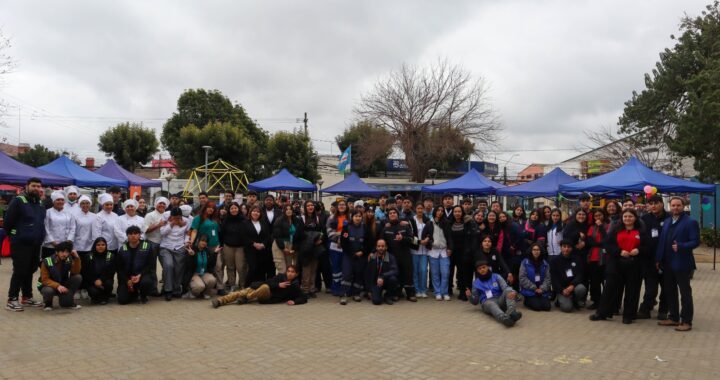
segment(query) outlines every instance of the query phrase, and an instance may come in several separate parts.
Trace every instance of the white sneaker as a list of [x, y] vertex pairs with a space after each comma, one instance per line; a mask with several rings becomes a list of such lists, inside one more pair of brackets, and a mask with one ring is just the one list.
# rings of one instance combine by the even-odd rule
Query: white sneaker
[[435, 295], [435, 299], [438, 301], [442, 301], [443, 298], [442, 297], [440, 294], [436, 294], [438, 295]]
[[53, 307], [49, 306], [47, 306], [43, 308], [43, 311], [52, 311], [53, 309]]
[[203, 298], [206, 300], [208, 300], [212, 297], [210, 295], [206, 294], [204, 296], [203, 294]]
[[80, 300], [81, 296], [80, 292], [76, 292], [73, 297], [74, 300]]
[[420, 298], [428, 298], [428, 297], [427, 293], [423, 292], [420, 294]]
[[189, 292], [187, 292], [182, 295], [182, 299], [190, 299], [192, 298], [192, 294]]
[[443, 298], [446, 301], [451, 301], [451, 297], [448, 295], [444, 295]]
[[89, 299], [89, 295], [86, 289], [82, 289], [80, 292], [80, 295], [81, 299]]

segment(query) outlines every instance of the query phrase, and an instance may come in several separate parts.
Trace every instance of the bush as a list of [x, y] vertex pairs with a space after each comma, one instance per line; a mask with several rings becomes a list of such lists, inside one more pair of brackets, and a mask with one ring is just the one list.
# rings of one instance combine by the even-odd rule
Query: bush
[[716, 232], [711, 228], [703, 228], [701, 231], [701, 242], [711, 247], [720, 247], [720, 232]]

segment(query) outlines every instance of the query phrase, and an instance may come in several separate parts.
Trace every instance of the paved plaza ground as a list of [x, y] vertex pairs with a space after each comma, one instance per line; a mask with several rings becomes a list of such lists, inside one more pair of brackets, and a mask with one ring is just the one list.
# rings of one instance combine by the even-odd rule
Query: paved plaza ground
[[[693, 332], [683, 333], [657, 326], [655, 320], [639, 321], [632, 325], [622, 325], [618, 316], [609, 322], [589, 322], [587, 309], [567, 315], [556, 310], [546, 313], [531, 312], [523, 308], [524, 317], [515, 328], [505, 328], [467, 303], [421, 300], [416, 304], [400, 302], [392, 306], [373, 306], [367, 301], [340, 306], [334, 297], [323, 295], [305, 305], [293, 307], [282, 305], [229, 305], [214, 311], [208, 301], [152, 299], [147, 305], [91, 306], [82, 301], [83, 308], [77, 311], [29, 309], [21, 313], [0, 312], [0, 379], [32, 378], [129, 378], [176, 379], [202, 376], [207, 379], [474, 379], [490, 376], [495, 378], [568, 379], [720, 379], [720, 271], [712, 271], [711, 264], [702, 263], [692, 283], [695, 299], [696, 314]], [[4, 298], [12, 264], [4, 259], [0, 269], [0, 283]]]

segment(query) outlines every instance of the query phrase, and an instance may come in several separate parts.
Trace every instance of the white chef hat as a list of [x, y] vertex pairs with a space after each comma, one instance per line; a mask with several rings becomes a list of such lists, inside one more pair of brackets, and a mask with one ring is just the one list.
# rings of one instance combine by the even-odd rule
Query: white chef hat
[[127, 199], [123, 204], [123, 209], [127, 208], [130, 205], [135, 206], [133, 207], [137, 209], [138, 205], [138, 202], [133, 199]]
[[182, 205], [179, 207], [184, 217], [188, 217], [191, 215], [192, 211], [192, 206], [188, 205]]
[[159, 203], [164, 203], [166, 206], [170, 204], [169, 200], [165, 197], [158, 197], [155, 201], [154, 205], [155, 205], [156, 208]]
[[69, 187], [65, 187], [65, 195], [67, 195], [71, 193], [76, 193], [74, 194], [80, 195], [80, 193], [79, 189], [75, 186], [67, 186]]
[[51, 195], [51, 199], [53, 202], [59, 199], [65, 199], [65, 194], [61, 191], [53, 191]]
[[107, 203], [114, 203], [114, 201], [112, 195], [107, 193], [104, 193], [99, 196], [99, 202], [102, 206], [103, 205]]
[[85, 195], [82, 195], [78, 200], [78, 204], [82, 203], [82, 202], [86, 201], [92, 204], [91, 198]]

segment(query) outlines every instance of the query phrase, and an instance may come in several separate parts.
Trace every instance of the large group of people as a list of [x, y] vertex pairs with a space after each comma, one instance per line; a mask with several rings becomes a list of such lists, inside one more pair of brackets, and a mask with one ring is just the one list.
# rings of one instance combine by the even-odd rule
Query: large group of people
[[[10, 239], [13, 270], [6, 309], [19, 312], [29, 305], [52, 310], [56, 296], [60, 307], [79, 308], [77, 299], [88, 298], [92, 304], [148, 302], [149, 297], [208, 299], [213, 307], [246, 302], [303, 304], [323, 290], [337, 297], [340, 305], [368, 300], [377, 305], [434, 297], [437, 301], [468, 300], [509, 328], [523, 316], [516, 306], [522, 304], [531, 311], [548, 311], [555, 307], [566, 313], [583, 308], [594, 310], [589, 319], [600, 322], [619, 314], [626, 325], [650, 317], [657, 304], [658, 324], [686, 332], [692, 328], [693, 310], [691, 280], [695, 265], [693, 249], [699, 245], [699, 225], [686, 214], [684, 197], [669, 197], [669, 212], [659, 194], [648, 198], [640, 211], [633, 200], [605, 200], [603, 208], [593, 207], [589, 194], [581, 195], [578, 208], [565, 219], [561, 210], [546, 206], [527, 212], [521, 205], [504, 212], [499, 201], [463, 199], [458, 205], [452, 195], [443, 195], [439, 205], [430, 197], [415, 201], [412, 197], [385, 196], [369, 201], [339, 199], [326, 210], [322, 202], [295, 200], [250, 192], [238, 199], [232, 190], [221, 194], [219, 204], [200, 193], [198, 205], [185, 205], [180, 196], [158, 197], [150, 208], [143, 200], [120, 200], [120, 190], [113, 187], [99, 197], [97, 212], [91, 212], [92, 201], [73, 186], [52, 192], [47, 210], [41, 201], [42, 183], [37, 179], [28, 180], [24, 193], [9, 202], [4, 221]], [[41, 268], [37, 286], [43, 301], [33, 299], [33, 274]]]

